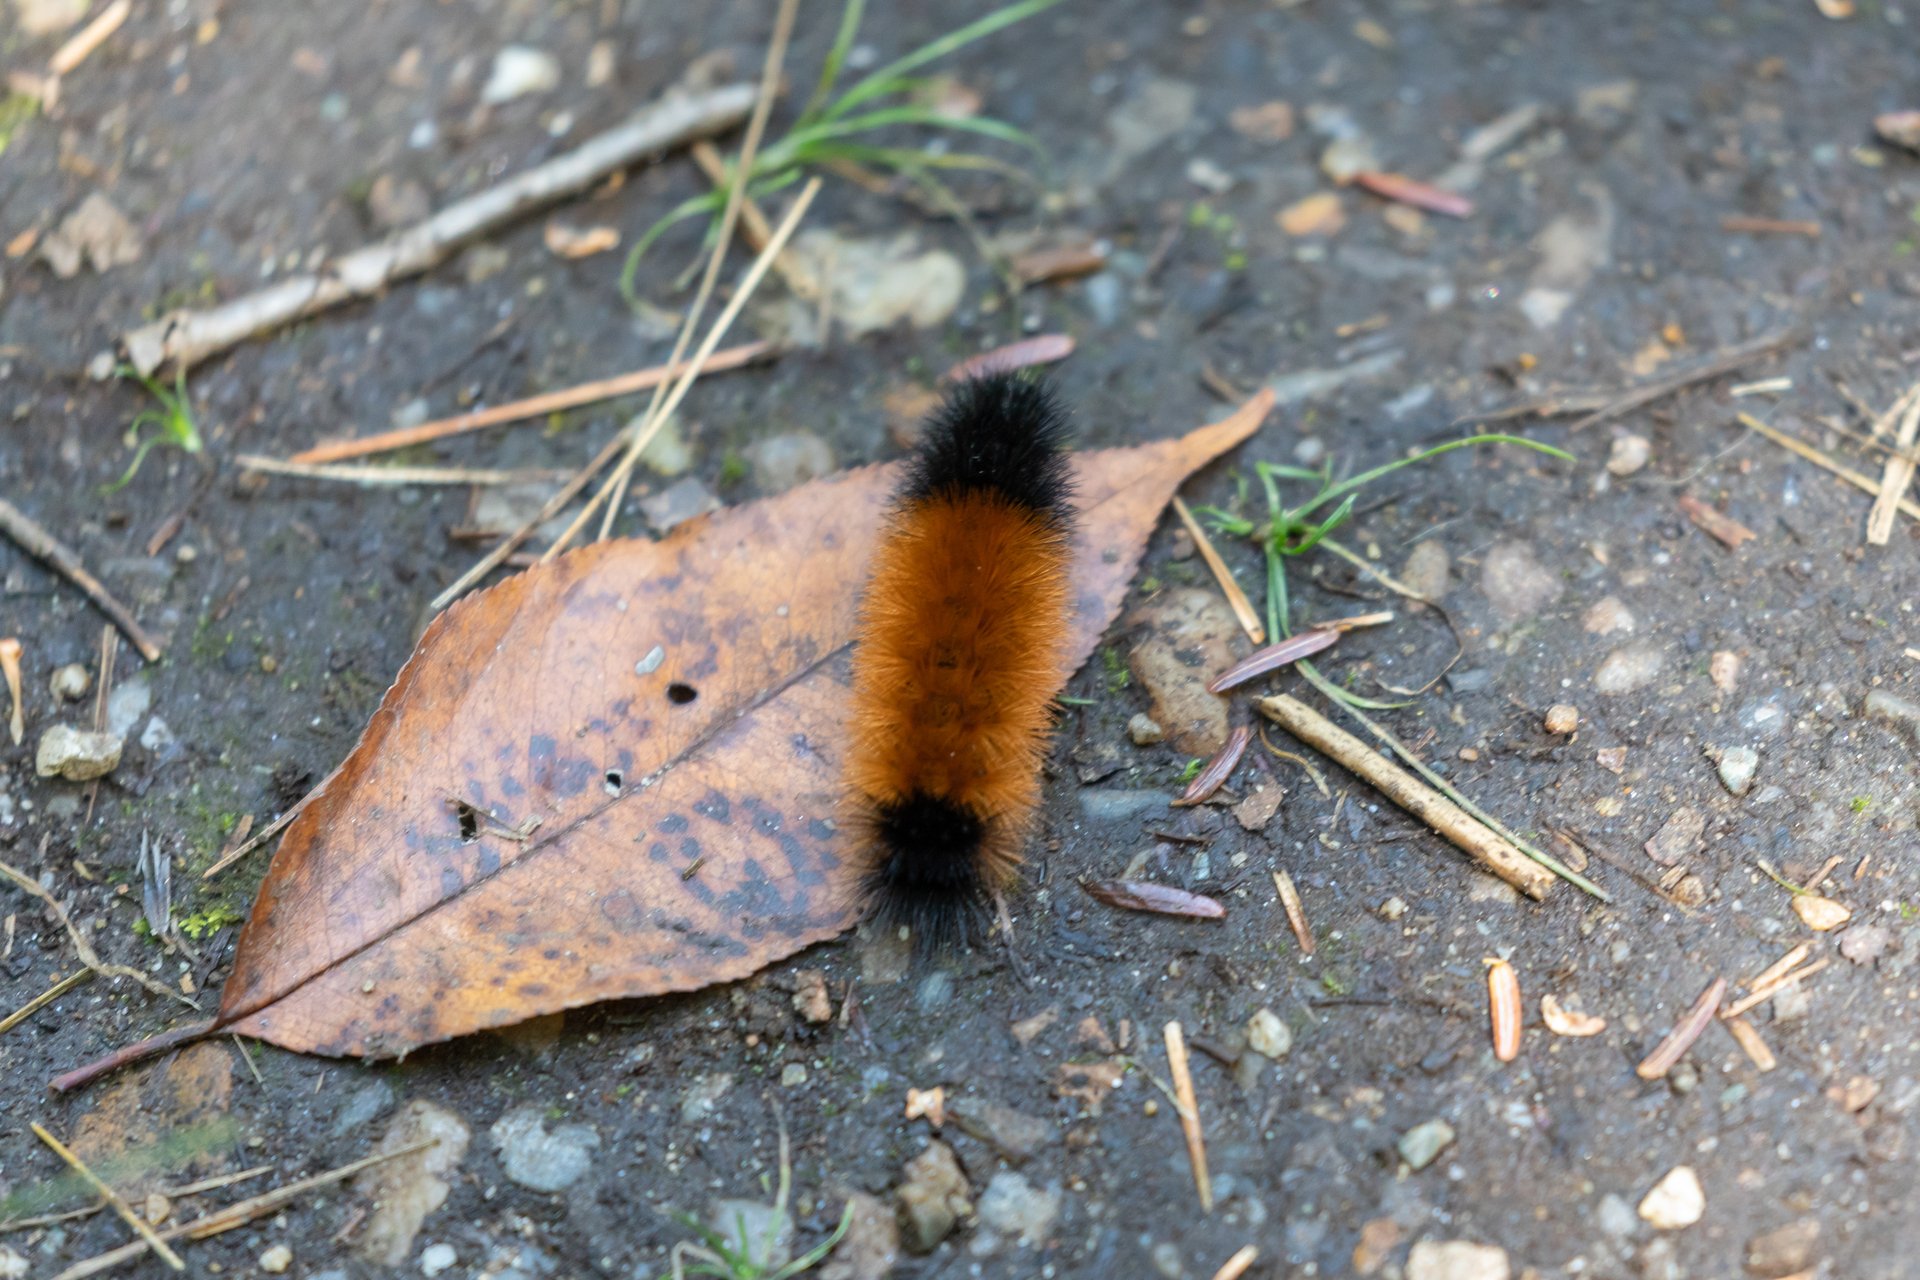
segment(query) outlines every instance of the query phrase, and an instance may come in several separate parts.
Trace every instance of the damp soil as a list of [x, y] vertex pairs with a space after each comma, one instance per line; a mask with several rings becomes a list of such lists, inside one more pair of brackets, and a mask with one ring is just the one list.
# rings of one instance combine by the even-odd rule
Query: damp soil
[[[1915, 722], [1866, 715], [1869, 692], [1914, 696], [1916, 539], [1905, 518], [1886, 547], [1862, 546], [1868, 498], [1737, 427], [1741, 410], [1851, 454], [1826, 418], [1863, 426], [1838, 385], [1877, 409], [1920, 376], [1920, 158], [1875, 142], [1871, 122], [1920, 82], [1919, 14], [1878, 2], [1831, 22], [1810, 2], [1620, 6], [1418, 2], [1095, 6], [1072, 1], [953, 59], [949, 71], [1049, 150], [1040, 193], [1009, 181], [963, 185], [981, 233], [1080, 234], [1101, 243], [1107, 270], [1007, 296], [965, 230], [889, 195], [830, 180], [812, 219], [847, 236], [912, 235], [965, 265], [965, 298], [943, 323], [833, 340], [700, 385], [683, 416], [693, 475], [727, 503], [758, 496], [748, 448], [773, 433], [812, 432], [845, 465], [898, 456], [884, 398], [975, 352], [1039, 331], [1078, 340], [1056, 377], [1088, 446], [1163, 437], [1223, 415], [1222, 392], [1278, 381], [1289, 398], [1260, 435], [1187, 485], [1188, 502], [1256, 513], [1255, 461], [1368, 467], [1460, 433], [1460, 421], [1560, 385], [1613, 388], [1777, 328], [1804, 331], [1782, 354], [1589, 430], [1521, 419], [1516, 428], [1577, 454], [1574, 465], [1515, 450], [1464, 450], [1368, 489], [1345, 540], [1395, 573], [1421, 541], [1449, 554], [1444, 618], [1329, 556], [1296, 561], [1295, 605], [1310, 618], [1392, 607], [1395, 623], [1348, 637], [1326, 668], [1367, 697], [1439, 682], [1384, 720], [1479, 803], [1526, 832], [1573, 831], [1610, 904], [1561, 884], [1544, 904], [1522, 901], [1339, 769], [1261, 755], [1229, 787], [1284, 786], [1279, 814], [1252, 831], [1222, 805], [1169, 811], [1189, 755], [1128, 737], [1148, 695], [1127, 671], [1127, 627], [1070, 683], [1027, 877], [1010, 905], [1015, 939], [904, 972], [874, 942], [848, 936], [730, 987], [570, 1012], [521, 1034], [476, 1036], [387, 1063], [324, 1060], [236, 1042], [217, 1089], [148, 1089], [144, 1131], [111, 1081], [52, 1096], [49, 1078], [189, 1015], [124, 983], [86, 985], [0, 1037], [0, 1199], [21, 1212], [67, 1208], [28, 1121], [157, 1157], [137, 1186], [269, 1163], [285, 1178], [357, 1159], [410, 1101], [457, 1112], [474, 1139], [401, 1266], [449, 1245], [457, 1274], [655, 1276], [713, 1197], [766, 1197], [786, 1125], [801, 1243], [824, 1239], [850, 1189], [886, 1198], [932, 1130], [903, 1114], [907, 1089], [939, 1087], [970, 1120], [944, 1129], [975, 1190], [1059, 1204], [1036, 1241], [974, 1223], [897, 1276], [1206, 1276], [1249, 1243], [1256, 1277], [1406, 1273], [1415, 1242], [1472, 1241], [1503, 1248], [1516, 1276], [1738, 1275], [1754, 1237], [1808, 1219], [1819, 1229], [1803, 1267], [1866, 1280], [1912, 1276], [1920, 1097]], [[115, 684], [150, 694], [120, 767], [94, 791], [34, 777], [30, 747], [49, 720], [52, 669], [95, 660], [101, 617], [44, 566], [0, 545], [0, 632], [23, 639], [32, 735], [0, 756], [0, 855], [53, 889], [103, 954], [215, 994], [267, 854], [200, 880], [240, 820], [270, 821], [344, 757], [410, 650], [431, 598], [474, 559], [467, 490], [242, 478], [232, 459], [382, 428], [421, 399], [434, 415], [638, 367], [671, 344], [616, 291], [619, 254], [557, 259], [536, 217], [426, 276], [209, 361], [190, 380], [206, 458], [160, 449], [115, 493], [142, 391], [85, 374], [119, 331], [171, 304], [229, 296], [376, 234], [375, 181], [417, 184], [437, 206], [565, 149], [714, 55], [749, 73], [762, 56], [766, 6], [620, 3], [305, 5], [151, 2], [62, 86], [58, 114], [15, 128], [0, 163], [0, 229], [47, 233], [90, 192], [106, 193], [140, 235], [139, 261], [61, 280], [32, 252], [0, 263], [0, 493], [67, 541], [166, 644], [158, 665], [120, 657]], [[1515, 128], [1471, 177], [1472, 218], [1412, 217], [1349, 187], [1339, 227], [1295, 237], [1275, 214], [1329, 185], [1320, 158], [1339, 133], [1365, 139], [1383, 168], [1435, 179], [1503, 117]], [[249, 1275], [282, 1243], [297, 1275], [378, 1273], [357, 1251], [366, 1195], [334, 1187], [191, 1251], [195, 1266]], [[1632, 1068], [1715, 975], [1739, 982], [1803, 940], [1832, 965], [1751, 1016], [1778, 1063], [1766, 1073], [1718, 1026], [1662, 1081]], [[627, 401], [448, 443], [411, 461], [568, 469], [637, 410]], [[556, 1192], [514, 1179], [491, 1128], [522, 1106], [596, 1135], [584, 1173]], [[35, 903], [8, 889], [0, 1004], [11, 1010], [74, 969], [72, 949]], [[1176, 1019], [1191, 1038], [1217, 1207], [1200, 1213], [1166, 1080], [1160, 1028]], [[700, 181], [676, 158], [563, 210], [634, 236]], [[1128, 870], [1224, 901], [1223, 921], [1116, 912], [1079, 887]], [[174, 854], [173, 912], [193, 925], [192, 959], [143, 937], [135, 862], [143, 833]], [[1828, 888], [1879, 949], [1808, 932], [1760, 863], [1801, 879], [1838, 855]], [[46, 1275], [127, 1238], [104, 1214], [0, 1237]], [[1517, 1061], [1491, 1056], [1482, 960], [1498, 954], [1520, 973], [1529, 1027]], [[478, 94], [501, 46], [541, 48], [563, 69], [553, 90], [483, 111]], [[1697, 1171], [1707, 1206], [1697, 1226], [1658, 1232], [1632, 1210], [1674, 1165]], [[955, 21], [937, 5], [874, 6], [861, 56], [909, 49]], [[1136, 598], [1211, 582], [1168, 523], [1150, 544]], [[1130, 1068], [1098, 1110], [1059, 1091], [1062, 1065], [1116, 1055]], [[1674, 885], [1642, 846], [1683, 807], [1706, 819]], [[1548, 1034], [1534, 1001], [1551, 991], [1610, 1021], [1593, 1041]], [[642, 291], [664, 306], [697, 238], [683, 230], [643, 264]], [[1297, 882], [1318, 947], [1304, 958], [1271, 891], [1275, 868]], [[1732, 552], [1688, 520], [1681, 494], [1720, 508], [1756, 535]], [[803, 84], [831, 39], [831, 16], [804, 6], [792, 64]], [[805, 1023], [790, 997], [798, 968], [824, 971], [837, 1017]], [[1292, 1033], [1279, 1061], [1247, 1057], [1246, 1025], [1267, 1009]], [[1417, 1172], [1395, 1143], [1434, 1118], [1457, 1137]], [[1759, 752], [1752, 789], [1731, 795], [1714, 759], [1738, 746]], [[1652, 461], [1623, 477], [1604, 469], [1618, 432], [1649, 441]], [[1271, 141], [1243, 111], [1284, 100], [1293, 132]], [[1819, 233], [1727, 231], [1730, 215], [1815, 223]], [[8, 65], [37, 65], [52, 40], [0, 34]], [[1252, 544], [1221, 540], [1241, 583], [1262, 581]], [[1613, 694], [1595, 685], [1611, 654], [1645, 679]], [[612, 82], [585, 82], [597, 42], [613, 50]], [[1577, 734], [1542, 727], [1553, 703], [1578, 707]]]

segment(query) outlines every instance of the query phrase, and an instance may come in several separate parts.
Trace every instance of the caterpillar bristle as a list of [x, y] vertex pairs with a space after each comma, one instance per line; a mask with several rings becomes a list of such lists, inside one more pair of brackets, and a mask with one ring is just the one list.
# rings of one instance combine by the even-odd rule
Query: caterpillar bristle
[[1072, 508], [1064, 410], [1046, 384], [1020, 375], [997, 374], [959, 384], [928, 421], [876, 551], [854, 651], [854, 708], [847, 770], [866, 910], [885, 927], [906, 927], [921, 950], [946, 948], [979, 938], [995, 897], [1015, 880], [1040, 796], [1039, 776], [1055, 694], [1065, 678]]

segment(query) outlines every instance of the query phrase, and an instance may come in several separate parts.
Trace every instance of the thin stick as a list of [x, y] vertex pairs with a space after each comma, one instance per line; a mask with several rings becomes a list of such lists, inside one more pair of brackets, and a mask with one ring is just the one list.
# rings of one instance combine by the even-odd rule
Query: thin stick
[[170, 360], [185, 368], [260, 334], [351, 300], [376, 294], [396, 281], [431, 269], [465, 244], [517, 220], [536, 209], [582, 191], [649, 156], [732, 127], [751, 109], [754, 89], [739, 83], [696, 94], [667, 96], [640, 109], [625, 122], [566, 153], [455, 204], [390, 237], [334, 260], [317, 273], [298, 275], [207, 310], [177, 310], [121, 336], [133, 367], [146, 374]]
[[65, 930], [83, 965], [102, 977], [130, 977], [151, 993], [177, 1000], [198, 1011], [200, 1006], [190, 998], [156, 981], [140, 970], [127, 965], [113, 964], [102, 961], [82, 932], [74, 925], [65, 909], [55, 897], [35, 880], [5, 862], [0, 861], [0, 874], [13, 881], [17, 887], [44, 903]]
[[1912, 449], [1920, 432], [1920, 384], [1916, 384], [1902, 397], [1905, 407], [1894, 442], [1898, 451], [1885, 460], [1878, 495], [1869, 516], [1866, 533], [1867, 542], [1872, 545], [1884, 545], [1890, 540], [1897, 513], [1896, 504], [1911, 485], [1916, 467], [1906, 452]]
[[123, 1066], [149, 1058], [212, 1034], [216, 1027], [215, 1021], [210, 1019], [180, 1026], [129, 1045], [125, 1045], [94, 1061], [55, 1077], [48, 1085], [53, 1092], [67, 1092], [80, 1087]]
[[1811, 238], [1819, 238], [1822, 232], [1821, 223], [1811, 220], [1789, 220], [1747, 215], [1726, 215], [1721, 220], [1721, 229], [1729, 233], [1762, 235], [1771, 234], [1799, 235]]
[[[1881, 487], [1879, 482], [1837, 461], [1818, 449], [1745, 413], [1737, 415], [1740, 423], [1775, 443], [1837, 476], [1860, 490], [1878, 497]], [[1920, 504], [1902, 496], [1897, 502], [1898, 510], [1912, 518], [1920, 521]]]
[[1676, 1065], [1713, 1019], [1715, 1010], [1725, 993], [1727, 984], [1725, 978], [1715, 978], [1668, 1034], [1635, 1069], [1640, 1079], [1651, 1080], [1662, 1078]]
[[1256, 1246], [1249, 1244], [1244, 1246], [1229, 1258], [1215, 1273], [1212, 1280], [1237, 1280], [1246, 1273], [1259, 1256], [1259, 1252]]
[[1777, 1065], [1777, 1059], [1757, 1030], [1746, 1018], [1737, 1016], [1724, 1020], [1728, 1030], [1753, 1062], [1757, 1070], [1764, 1073], [1774, 1070]]
[[1304, 906], [1296, 886], [1289, 873], [1284, 870], [1274, 870], [1272, 876], [1279, 897], [1290, 925], [1305, 957], [1313, 957], [1317, 945], [1305, 914]]
[[[300, 1180], [185, 1223], [177, 1224], [157, 1234], [165, 1241], [179, 1238], [204, 1239], [240, 1227], [312, 1190], [345, 1180], [367, 1168], [437, 1146], [440, 1139], [425, 1139], [394, 1150], [362, 1158], [324, 1173]], [[114, 1249], [78, 1263], [59, 1274], [53, 1280], [81, 1280], [141, 1255], [145, 1246], [136, 1244]]]
[[170, 1198], [179, 1198], [221, 1188], [258, 1177], [273, 1171], [274, 1165], [263, 1165], [240, 1171], [212, 1177], [196, 1182], [177, 1187], [163, 1187], [160, 1192]]
[[1761, 357], [1804, 339], [1804, 332], [1796, 328], [1761, 337], [1751, 342], [1734, 346], [1698, 364], [1652, 382], [1618, 397], [1570, 425], [1569, 432], [1577, 432], [1624, 415], [1693, 385], [1734, 372]]
[[1758, 1005], [1828, 967], [1831, 962], [1831, 957], [1824, 957], [1798, 969], [1783, 975], [1768, 986], [1757, 988], [1727, 1007], [1722, 1013], [1723, 1019], [1731, 1019], [1747, 1012]]
[[1178, 1114], [1181, 1124], [1196, 1188], [1203, 1213], [1210, 1213], [1213, 1206], [1213, 1196], [1204, 1143], [1204, 1137], [1198, 1114], [1197, 1103], [1181, 1024], [1176, 1020], [1165, 1024], [1164, 1035]]
[[237, 862], [286, 827], [324, 787], [324, 781], [320, 786], [316, 786], [308, 795], [258, 833], [223, 856], [203, 873], [203, 880], [211, 878]]
[[1750, 981], [1745, 984], [1750, 991], [1769, 987], [1807, 958], [1811, 952], [1811, 943], [1803, 942], [1794, 947]]
[[577, 497], [620, 451], [624, 443], [622, 436], [616, 432], [602, 447], [589, 462], [564, 485], [523, 525], [503, 539], [431, 602], [430, 607], [435, 610], [443, 609], [509, 558], [525, 540]]
[[[773, 269], [781, 276], [795, 296], [805, 300], [816, 300], [821, 297], [822, 286], [811, 270], [792, 255], [784, 253], [775, 259]], [[772, 225], [758, 204], [749, 195], [744, 197], [740, 209], [739, 234], [750, 250], [757, 252], [763, 249], [772, 236]], [[689, 155], [716, 188], [725, 189], [729, 180], [724, 157], [709, 141], [699, 141], [689, 147]]]
[[95, 975], [91, 969], [84, 968], [59, 981], [0, 1021], [0, 1035], [4, 1034], [56, 999], [74, 989]]
[[1172, 506], [1192, 538], [1204, 561], [1217, 580], [1240, 625], [1256, 646], [1265, 644], [1265, 630], [1257, 612], [1204, 531], [1182, 499], [1176, 495], [1172, 500]]
[[[799, 0], [780, 0], [751, 116], [744, 135], [737, 169], [727, 194], [714, 246], [692, 306], [684, 319], [668, 364], [678, 363], [699, 322], [716, 285], [747, 195], [753, 163], [778, 90], [781, 69], [795, 20]], [[630, 473], [642, 447], [638, 442], [650, 438], [671, 410], [662, 406], [662, 388], [657, 386], [645, 416], [633, 427], [634, 446], [611, 482], [611, 494], [598, 536], [601, 541], [609, 537], [627, 488]], [[682, 378], [688, 383], [699, 374], [700, 359]], [[564, 547], [573, 537], [571, 527], [557, 545]], [[774, 261], [781, 255], [777, 246], [773, 251]]]
[[96, 1174], [67, 1147], [36, 1121], [30, 1123], [30, 1130], [85, 1180], [144, 1241], [144, 1247], [149, 1248], [161, 1258], [175, 1271], [184, 1271], [186, 1267], [184, 1262], [131, 1207], [122, 1196]]
[[1553, 883], [1552, 874], [1459, 807], [1359, 739], [1289, 695], [1255, 699], [1257, 709], [1301, 741], [1309, 744], [1370, 784], [1494, 874], [1537, 901], [1545, 898]]
[[[651, 389], [682, 373], [686, 365], [668, 363], [571, 387], [368, 437], [324, 443], [292, 455], [288, 462], [321, 464], [419, 445], [498, 425], [525, 420]], [[716, 352], [706, 366], [709, 373], [739, 368], [765, 356], [772, 348], [770, 343], [755, 341]]]
[[49, 59], [48, 68], [54, 76], [63, 76], [75, 70], [124, 24], [132, 10], [131, 0], [115, 0], [93, 20], [63, 44]]
[[244, 469], [269, 474], [351, 483], [366, 486], [436, 485], [463, 485], [494, 486], [565, 479], [566, 473], [545, 469], [502, 470], [452, 467], [364, 465], [317, 465], [256, 455], [243, 454], [235, 456], [235, 462]]
[[161, 655], [161, 648], [140, 626], [129, 611], [85, 568], [78, 556], [36, 522], [4, 499], [0, 497], [0, 528], [31, 555], [45, 561], [82, 590], [88, 597], [135, 645], [147, 661], [156, 662]]
[[650, 422], [631, 438], [611, 480], [598, 491], [566, 530], [542, 556], [543, 564], [559, 554], [636, 465], [647, 445], [683, 400], [710, 355], [764, 277], [772, 261], [792, 235], [822, 185], [819, 177], [810, 178], [787, 212], [768, 247], [756, 259], [689, 364], [689, 371], [674, 387]]

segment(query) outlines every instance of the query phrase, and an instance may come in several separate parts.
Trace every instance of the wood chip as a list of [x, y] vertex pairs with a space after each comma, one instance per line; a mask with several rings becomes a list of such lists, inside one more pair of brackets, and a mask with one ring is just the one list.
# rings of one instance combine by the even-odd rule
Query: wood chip
[[1213, 1196], [1202, 1130], [1182, 1027], [1178, 1021], [1170, 1021], [1164, 1027], [1164, 1037], [1177, 1107], [1196, 1188], [1203, 1213], [1210, 1213], [1213, 1206]]
[[1825, 969], [1831, 962], [1831, 957], [1825, 957], [1785, 974], [1766, 986], [1754, 988], [1748, 995], [1734, 1002], [1722, 1012], [1722, 1019], [1731, 1019], [1745, 1013], [1760, 1004]]
[[1107, 255], [1091, 242], [1077, 244], [1054, 246], [1022, 253], [1014, 257], [1010, 265], [1013, 272], [1024, 285], [1076, 278], [1104, 270]]
[[1606, 1019], [1582, 1012], [1565, 1009], [1553, 994], [1546, 994], [1541, 997], [1540, 1004], [1541, 1015], [1549, 1030], [1560, 1037], [1581, 1038], [1597, 1035], [1606, 1030]]
[[1811, 943], [1802, 942], [1791, 949], [1754, 978], [1744, 984], [1750, 991], [1769, 987], [1808, 958], [1811, 952]]
[[1701, 994], [1669, 1033], [1635, 1069], [1640, 1079], [1651, 1080], [1662, 1078], [1679, 1062], [1711, 1021], [1727, 987], [1725, 978], [1716, 978]]
[[1691, 495], [1682, 494], [1677, 500], [1677, 504], [1690, 521], [1729, 549], [1737, 551], [1741, 545], [1757, 536], [1751, 529]]
[[1774, 1070], [1778, 1062], [1768, 1045], [1749, 1021], [1742, 1016], [1725, 1019], [1726, 1027], [1760, 1072], [1765, 1073]]
[[1239, 1280], [1259, 1257], [1257, 1246], [1250, 1244], [1244, 1246], [1228, 1259], [1215, 1273], [1212, 1280]]
[[1519, 1055], [1522, 1035], [1522, 996], [1516, 973], [1511, 964], [1504, 959], [1490, 958], [1486, 960], [1491, 1034], [1495, 1058], [1502, 1063], [1513, 1061]]
[[1376, 195], [1429, 212], [1458, 219], [1470, 217], [1474, 211], [1474, 205], [1468, 197], [1395, 173], [1372, 171], [1362, 171], [1353, 175], [1353, 184]]
[[1920, 434], [1920, 382], [1907, 391], [1896, 405], [1901, 411], [1894, 443], [1898, 451], [1887, 458], [1884, 464], [1879, 492], [1870, 514], [1866, 534], [1866, 541], [1872, 545], [1886, 545], [1891, 537], [1899, 502], [1912, 484], [1916, 468], [1910, 454]]
[[1284, 870], [1275, 870], [1272, 875], [1281, 903], [1304, 957], [1313, 957], [1316, 950], [1315, 939], [1296, 885], [1288, 872]]
[[1224, 906], [1218, 900], [1174, 887], [1142, 881], [1118, 880], [1083, 881], [1082, 887], [1090, 896], [1110, 906], [1154, 914], [1197, 919], [1222, 919], [1226, 914]]

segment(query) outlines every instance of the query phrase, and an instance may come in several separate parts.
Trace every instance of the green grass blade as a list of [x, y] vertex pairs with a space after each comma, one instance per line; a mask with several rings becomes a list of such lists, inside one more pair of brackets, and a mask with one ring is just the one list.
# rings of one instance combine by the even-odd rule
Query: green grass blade
[[852, 47], [864, 14], [865, 0], [846, 0], [834, 40], [822, 64], [819, 81], [798, 118], [802, 124], [812, 121], [825, 104]]
[[916, 106], [901, 106], [880, 109], [855, 116], [832, 119], [794, 130], [785, 140], [802, 154], [809, 143], [856, 135], [892, 126], [915, 126], [972, 133], [1024, 147], [1043, 155], [1045, 149], [1026, 131], [992, 118], [955, 116]]
[[1318, 525], [1307, 526], [1311, 531], [1305, 541], [1293, 546], [1280, 548], [1283, 555], [1296, 556], [1304, 554], [1317, 546], [1349, 517], [1357, 500], [1358, 494], [1350, 494], [1326, 521]]
[[1348, 707], [1384, 711], [1402, 709], [1414, 704], [1410, 701], [1391, 702], [1367, 698], [1335, 685], [1309, 661], [1300, 660], [1293, 665], [1307, 681], [1331, 699]]
[[998, 31], [1035, 15], [1057, 4], [1060, 0], [1021, 0], [989, 13], [975, 21], [935, 39], [856, 82], [822, 113], [825, 119], [839, 118], [853, 107], [888, 93], [896, 81], [918, 68]]
[[638, 266], [645, 253], [665, 231], [687, 219], [704, 213], [710, 216], [718, 214], [723, 207], [726, 193], [722, 188], [686, 200], [654, 223], [629, 250], [623, 265], [619, 280], [619, 291], [630, 306], [638, 305], [639, 299], [634, 284]]
[[1575, 461], [1574, 456], [1556, 447], [1523, 437], [1496, 433], [1487, 433], [1449, 442], [1430, 448], [1412, 456], [1377, 467], [1331, 486], [1292, 514], [1303, 517], [1325, 503], [1355, 491], [1390, 473], [1457, 449], [1484, 444], [1507, 443], [1532, 449], [1566, 461]]

